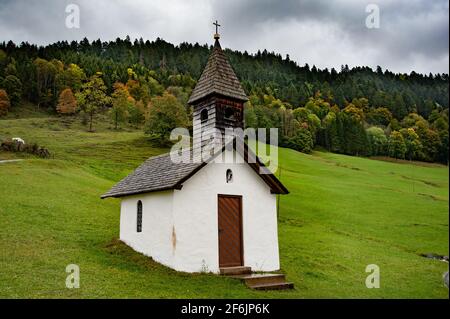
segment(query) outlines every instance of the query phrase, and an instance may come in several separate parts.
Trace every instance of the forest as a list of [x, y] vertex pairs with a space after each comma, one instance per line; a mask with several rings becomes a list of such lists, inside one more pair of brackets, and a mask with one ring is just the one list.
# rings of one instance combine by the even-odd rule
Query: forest
[[[346, 64], [339, 69], [319, 69], [315, 66], [301, 65], [285, 56], [264, 50], [254, 53], [226, 50], [227, 55], [249, 98], [245, 108], [245, 123], [247, 127], [262, 128], [279, 127], [280, 145], [307, 153], [318, 147], [336, 153], [360, 156], [387, 156], [399, 159], [415, 160], [448, 164], [448, 141], [449, 79], [447, 74], [394, 73], [379, 66], [374, 70], [368, 66], [349, 68]], [[62, 117], [77, 115], [90, 131], [95, 130], [92, 119], [101, 114], [109, 114], [112, 129], [118, 130], [126, 126], [144, 130], [150, 139], [162, 144], [167, 143], [170, 130], [179, 126], [191, 127], [191, 109], [187, 104], [187, 100], [200, 75], [212, 48], [207, 45], [184, 43], [176, 46], [158, 38], [154, 41], [127, 38], [106, 42], [99, 40], [63, 41], [44, 46], [25, 43], [16, 44], [11, 41], [0, 43], [0, 119], [12, 111], [19, 113], [23, 101], [29, 101], [42, 111], [58, 114]]]

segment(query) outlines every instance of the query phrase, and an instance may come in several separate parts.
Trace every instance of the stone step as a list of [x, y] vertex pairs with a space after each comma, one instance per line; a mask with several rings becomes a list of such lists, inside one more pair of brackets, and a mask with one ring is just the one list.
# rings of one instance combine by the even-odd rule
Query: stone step
[[292, 289], [294, 288], [294, 284], [290, 282], [284, 282], [282, 283], [274, 283], [260, 284], [249, 286], [251, 289], [262, 290], [279, 290]]
[[256, 274], [236, 275], [231, 277], [236, 278], [242, 280], [249, 287], [254, 285], [269, 284], [281, 283], [285, 283], [285, 275], [283, 274], [278, 274], [267, 273], [263, 274]]
[[251, 274], [251, 268], [249, 267], [242, 266], [238, 266], [236, 267], [226, 267], [220, 268], [220, 274], [223, 275], [227, 275], [231, 276], [234, 275], [238, 275]]

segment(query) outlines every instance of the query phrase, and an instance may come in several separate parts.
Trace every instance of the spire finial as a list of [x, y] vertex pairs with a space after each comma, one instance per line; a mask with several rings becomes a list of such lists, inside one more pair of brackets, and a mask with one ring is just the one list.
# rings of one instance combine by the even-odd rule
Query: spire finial
[[214, 35], [214, 39], [218, 40], [220, 37], [219, 33], [218, 32], [218, 27], [222, 26], [218, 23], [217, 19], [213, 24], [214, 26], [215, 24], [216, 30], [216, 31]]

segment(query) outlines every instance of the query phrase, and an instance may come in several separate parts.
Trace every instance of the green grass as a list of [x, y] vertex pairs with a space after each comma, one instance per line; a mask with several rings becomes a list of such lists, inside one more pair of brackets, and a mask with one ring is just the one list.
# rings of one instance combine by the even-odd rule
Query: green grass
[[[12, 115], [0, 121], [0, 138], [18, 136], [46, 147], [55, 155], [52, 159], [39, 159], [29, 156], [0, 152], [0, 159], [26, 158], [25, 161], [0, 164], [0, 297], [15, 298], [117, 298], [322, 298], [448, 298], [448, 290], [443, 285], [442, 274], [449, 269], [447, 263], [420, 257], [421, 252], [448, 255], [448, 168], [443, 166], [396, 163], [318, 152], [308, 155], [280, 148], [281, 178], [292, 194], [280, 198], [279, 234], [282, 271], [297, 289], [290, 291], [261, 292], [248, 289], [239, 281], [210, 274], [186, 274], [172, 271], [133, 251], [119, 242], [119, 199], [100, 200], [99, 196], [148, 157], [166, 151], [154, 147], [146, 141], [142, 131], [129, 129], [113, 131], [104, 119], [98, 119], [95, 133], [88, 133], [78, 119], [52, 117], [30, 111], [25, 119]], [[65, 266], [72, 263], [80, 265], [81, 289], [65, 289]], [[381, 271], [381, 289], [367, 289], [365, 285], [367, 264], [377, 264]]]

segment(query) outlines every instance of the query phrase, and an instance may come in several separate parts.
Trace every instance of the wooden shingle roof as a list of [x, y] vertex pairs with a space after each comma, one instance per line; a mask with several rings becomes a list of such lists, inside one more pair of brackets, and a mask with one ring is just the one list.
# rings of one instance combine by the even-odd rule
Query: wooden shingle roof
[[241, 101], [246, 102], [248, 99], [237, 77], [219, 43], [218, 39], [216, 39], [212, 52], [202, 73], [188, 101], [190, 105], [204, 98], [213, 94], [216, 94], [235, 99]]
[[133, 172], [114, 186], [106, 193], [101, 196], [101, 198], [114, 197], [119, 197], [149, 192], [180, 188], [179, 183], [184, 178], [200, 167], [202, 163], [174, 163], [170, 157], [170, 153], [165, 154], [149, 158]]
[[[101, 196], [101, 198], [116, 197], [121, 197], [144, 193], [174, 189], [181, 189], [183, 183], [225, 150], [226, 145], [206, 162], [175, 163], [171, 160], [170, 153], [150, 158], [147, 160], [132, 173], [126, 177]], [[239, 152], [246, 162], [263, 180], [270, 188], [272, 193], [277, 194], [288, 194], [289, 192], [283, 184], [279, 181], [275, 175], [271, 173], [261, 160], [251, 151], [246, 143], [243, 143], [243, 150], [236, 146], [237, 143], [233, 142], [233, 146], [235, 150]], [[192, 158], [191, 149], [183, 155]], [[249, 161], [249, 159], [256, 159], [256, 161]]]

